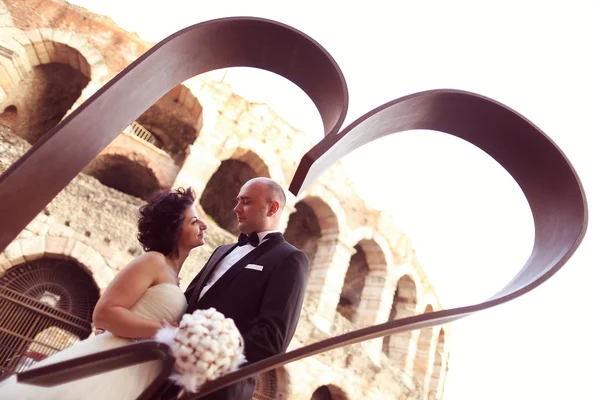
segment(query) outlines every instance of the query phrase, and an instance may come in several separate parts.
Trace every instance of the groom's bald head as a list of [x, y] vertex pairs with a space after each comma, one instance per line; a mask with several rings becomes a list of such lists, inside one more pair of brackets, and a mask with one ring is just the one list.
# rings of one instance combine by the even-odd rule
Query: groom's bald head
[[237, 198], [237, 204], [234, 210], [237, 216], [239, 229], [244, 233], [259, 232], [278, 229], [280, 224], [281, 215], [286, 202], [285, 192], [279, 184], [273, 180], [268, 178], [260, 177], [247, 181], [242, 187]]
[[286, 198], [285, 193], [282, 187], [278, 183], [271, 179], [262, 177], [250, 179], [247, 183], [258, 184], [264, 186], [265, 193], [267, 194], [267, 201], [271, 202], [275, 201], [279, 203], [279, 208], [282, 210], [285, 206], [286, 202]]

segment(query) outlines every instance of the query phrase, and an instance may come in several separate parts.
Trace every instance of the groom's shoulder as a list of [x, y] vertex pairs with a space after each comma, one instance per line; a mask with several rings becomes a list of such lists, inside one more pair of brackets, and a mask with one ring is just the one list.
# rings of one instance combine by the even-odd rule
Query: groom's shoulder
[[292, 244], [286, 241], [284, 241], [281, 247], [281, 251], [285, 253], [285, 256], [288, 256], [292, 255], [301, 259], [304, 258], [308, 259], [306, 255], [303, 251]]
[[282, 242], [282, 244], [281, 248], [287, 250], [285, 251], [294, 252], [302, 252], [302, 250], [301, 250], [291, 243], [289, 242], [284, 238]]

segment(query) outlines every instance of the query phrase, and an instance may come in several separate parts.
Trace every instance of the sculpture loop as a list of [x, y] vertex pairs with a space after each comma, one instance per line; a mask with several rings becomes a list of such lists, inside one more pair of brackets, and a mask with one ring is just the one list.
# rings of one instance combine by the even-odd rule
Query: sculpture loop
[[[357, 330], [257, 362], [207, 384], [199, 395], [208, 393], [255, 374], [331, 349], [386, 335], [443, 324], [514, 299], [534, 289], [558, 271], [577, 249], [586, 232], [588, 215], [586, 198], [580, 181], [574, 169], [560, 149], [540, 130], [520, 114], [497, 102], [479, 95], [457, 90], [433, 90], [401, 97], [372, 110], [338, 133], [347, 112], [348, 92], [344, 78], [336, 62], [318, 43], [297, 30], [277, 22], [255, 18], [225, 18], [194, 25], [172, 35], [159, 43], [110, 81], [73, 113], [48, 133], [28, 152], [0, 177], [0, 248], [4, 249], [33, 218], [107, 145], [134, 119], [176, 85], [195, 75], [215, 69], [236, 66], [247, 66], [265, 69], [288, 78], [307, 93], [319, 110], [325, 129], [325, 138], [303, 157], [289, 188], [296, 195], [306, 188], [331, 165], [345, 155], [365, 144], [388, 134], [415, 129], [428, 129], [449, 133], [476, 145], [492, 157], [510, 173], [524, 192], [533, 213], [535, 228], [535, 240], [531, 255], [523, 267], [504, 288], [481, 303], [404, 318]], [[72, 360], [68, 366], [59, 364], [21, 373], [18, 380], [41, 384], [51, 385], [101, 372], [103, 354], [95, 355], [93, 367], [84, 360]], [[119, 367], [111, 353], [112, 363], [104, 364], [102, 371]], [[23, 204], [21, 198], [32, 199]]]

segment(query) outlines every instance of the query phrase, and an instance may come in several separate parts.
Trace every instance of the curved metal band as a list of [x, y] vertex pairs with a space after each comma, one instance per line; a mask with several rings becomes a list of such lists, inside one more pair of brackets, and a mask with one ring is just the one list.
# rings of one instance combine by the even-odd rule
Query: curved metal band
[[525, 194], [533, 214], [535, 229], [535, 240], [531, 256], [521, 271], [505, 288], [490, 299], [511, 298], [538, 285], [564, 264], [583, 238], [587, 225], [587, 204], [582, 185], [574, 169], [560, 149], [537, 127], [518, 113], [495, 101], [476, 94], [455, 90], [433, 90], [414, 94], [394, 100], [375, 109], [361, 117], [337, 135], [326, 137], [304, 156], [292, 181], [290, 190], [296, 194], [304, 189], [332, 164], [360, 146], [391, 133], [417, 129], [427, 129], [448, 133], [465, 140], [481, 149], [493, 158], [511, 174]]
[[22, 157], [0, 176], [0, 219], [2, 226], [0, 233], [0, 250], [4, 249], [49, 202], [90, 162], [135, 119], [175, 86], [196, 75], [220, 68], [242, 66], [259, 68], [279, 74], [298, 85], [313, 101], [321, 115], [326, 135], [337, 133], [345, 118], [348, 105], [348, 91], [343, 75], [336, 62], [319, 44], [300, 31], [277, 22], [256, 18], [224, 18], [194, 25], [172, 35], [156, 45], [111, 80], [59, 124], [46, 134]]
[[[320, 142], [304, 156], [291, 183], [290, 189], [295, 195], [304, 190], [328, 168], [347, 154], [365, 144], [389, 134], [409, 130], [426, 129], [449, 133], [476, 145], [492, 157], [511, 174], [525, 194], [533, 214], [535, 229], [534, 247], [528, 261], [511, 281], [501, 290], [482, 303], [408, 317], [354, 331], [300, 348], [250, 365], [206, 385], [200, 394], [207, 394], [251, 375], [269, 370], [288, 363], [343, 346], [383, 336], [447, 323], [509, 301], [534, 289], [558, 271], [576, 250], [585, 235], [588, 217], [587, 204], [582, 185], [575, 171], [563, 153], [544, 133], [520, 114], [497, 102], [476, 94], [455, 90], [432, 90], [396, 99], [375, 109], [361, 117], [337, 135], [330, 135]], [[185, 399], [195, 398], [191, 395]]]
[[289, 189], [297, 195], [337, 160], [366, 143], [391, 133], [414, 129], [430, 129], [450, 133], [479, 147], [502, 165], [515, 179], [527, 197], [534, 217], [535, 239], [531, 256], [516, 276], [500, 291], [482, 303], [409, 317], [358, 330], [254, 363], [205, 386], [201, 394], [205, 394], [254, 374], [331, 349], [390, 334], [443, 324], [511, 300], [533, 289], [550, 277], [568, 260], [583, 239], [587, 226], [587, 205], [582, 186], [574, 169], [560, 150], [545, 134], [518, 113], [494, 101], [475, 94], [453, 90], [435, 90], [411, 95], [392, 101], [373, 110], [336, 134], [346, 114], [348, 97], [345, 81], [336, 63], [319, 45], [298, 31], [275, 22], [251, 18], [230, 18], [200, 24], [183, 30], [164, 40], [117, 76], [41, 140], [0, 178], [0, 219], [3, 225], [0, 240], [0, 249], [4, 248], [49, 201], [128, 124], [175, 85], [194, 75], [213, 69], [238, 65], [258, 67], [283, 75], [297, 84], [313, 99], [324, 121], [326, 137], [303, 157]]

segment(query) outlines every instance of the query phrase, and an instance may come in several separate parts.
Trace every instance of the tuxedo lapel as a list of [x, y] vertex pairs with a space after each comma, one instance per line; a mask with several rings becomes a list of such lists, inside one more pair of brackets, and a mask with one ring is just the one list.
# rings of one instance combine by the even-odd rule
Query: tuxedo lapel
[[220, 246], [216, 251], [214, 255], [210, 260], [208, 264], [204, 267], [200, 274], [199, 278], [193, 287], [188, 290], [191, 290], [191, 298], [187, 302], [191, 304], [197, 301], [201, 291], [204, 286], [214, 270], [221, 260], [234, 249], [238, 245], [234, 244]]
[[273, 248], [280, 243], [284, 242], [283, 235], [276, 235], [257, 247], [237, 262], [211, 286], [198, 302], [199, 304], [205, 301], [209, 301], [214, 296], [222, 292], [223, 289], [250, 263]]

